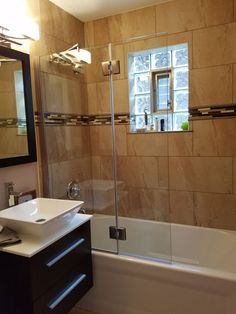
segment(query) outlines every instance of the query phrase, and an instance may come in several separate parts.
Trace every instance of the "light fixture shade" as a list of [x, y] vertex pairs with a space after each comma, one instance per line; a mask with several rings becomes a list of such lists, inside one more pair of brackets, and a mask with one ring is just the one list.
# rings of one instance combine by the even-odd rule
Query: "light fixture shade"
[[7, 36], [18, 37], [20, 38], [23, 37], [35, 40], [39, 40], [39, 28], [38, 24], [33, 21], [31, 17], [27, 15], [27, 8], [25, 0], [5, 0], [7, 1], [2, 1], [1, 5], [0, 16], [0, 25], [4, 30], [3, 34]]

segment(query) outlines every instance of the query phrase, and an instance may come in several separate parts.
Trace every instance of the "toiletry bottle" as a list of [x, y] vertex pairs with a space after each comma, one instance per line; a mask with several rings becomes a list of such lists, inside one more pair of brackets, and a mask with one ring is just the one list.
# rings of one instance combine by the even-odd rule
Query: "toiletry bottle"
[[165, 131], [165, 121], [166, 120], [162, 119], [160, 121], [160, 131]]
[[157, 117], [155, 119], [155, 131], [157, 131], [158, 133], [159, 129], [159, 121]]

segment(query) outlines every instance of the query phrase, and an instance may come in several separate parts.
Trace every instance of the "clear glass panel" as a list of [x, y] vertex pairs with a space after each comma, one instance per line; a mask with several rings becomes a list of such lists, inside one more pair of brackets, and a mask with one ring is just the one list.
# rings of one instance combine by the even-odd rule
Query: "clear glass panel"
[[[171, 262], [171, 245], [169, 204], [168, 191], [168, 159], [158, 152], [157, 145], [162, 138], [163, 150], [167, 149], [167, 137], [163, 140], [162, 134], [155, 131], [154, 125], [157, 114], [153, 114], [152, 97], [152, 71], [156, 72], [158, 67], [166, 74], [171, 62], [171, 56], [168, 52], [167, 45], [163, 44], [165, 37], [161, 38], [154, 37], [146, 39], [129, 41], [121, 44], [126, 52], [125, 61], [119, 45], [112, 45], [112, 51], [113, 59], [119, 59], [121, 63], [121, 68], [124, 72], [119, 75], [114, 75], [114, 88], [115, 108], [117, 113], [122, 113], [127, 115], [131, 114], [130, 120], [123, 124], [117, 120], [115, 125], [116, 139], [117, 177], [119, 228], [126, 228], [127, 240], [119, 242], [119, 254], [129, 255], [144, 258]], [[158, 85], [159, 91], [157, 95], [162, 111], [158, 113], [158, 120], [163, 119], [166, 128], [172, 127], [172, 120], [167, 113], [167, 106], [169, 98], [169, 88], [168, 78], [164, 77], [159, 80]], [[124, 73], [128, 73], [128, 82], [122, 78]], [[148, 70], [150, 60], [151, 58], [151, 68]], [[162, 178], [160, 180], [160, 170]]]
[[[48, 160], [48, 191], [47, 196], [62, 199], [67, 198], [67, 187], [70, 181], [77, 181], [80, 191], [79, 199], [85, 202], [83, 207], [87, 213], [94, 213], [91, 224], [92, 242], [92, 248], [117, 253], [117, 241], [109, 238], [109, 226], [116, 226], [114, 187], [113, 174], [112, 137], [110, 99], [109, 78], [103, 75], [101, 62], [110, 60], [108, 46], [91, 48], [92, 60], [92, 65], [83, 65], [83, 71], [75, 76], [72, 67], [48, 62], [49, 56], [40, 58], [40, 74], [42, 90], [43, 109], [45, 117], [45, 138]], [[99, 102], [94, 93], [94, 87], [98, 94], [103, 95]], [[88, 90], [88, 98], [85, 97]], [[92, 118], [88, 120], [88, 115]]]

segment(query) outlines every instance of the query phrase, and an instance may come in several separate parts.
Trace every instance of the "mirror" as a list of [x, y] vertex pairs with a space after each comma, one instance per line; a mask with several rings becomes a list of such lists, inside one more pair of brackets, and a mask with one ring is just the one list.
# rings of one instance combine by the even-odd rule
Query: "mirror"
[[36, 161], [35, 136], [32, 97], [29, 55], [6, 47], [0, 47], [0, 167], [9, 166], [24, 163]]

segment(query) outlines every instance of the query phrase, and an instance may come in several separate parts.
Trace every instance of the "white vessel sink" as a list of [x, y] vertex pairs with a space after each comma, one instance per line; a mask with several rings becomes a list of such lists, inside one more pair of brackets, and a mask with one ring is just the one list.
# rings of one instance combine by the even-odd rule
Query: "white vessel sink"
[[44, 237], [56, 232], [61, 228], [69, 223], [73, 218], [83, 204], [83, 201], [60, 200], [56, 199], [41, 198], [37, 198], [30, 201], [8, 208], [4, 210], [0, 211], [0, 225], [5, 226], [11, 228], [19, 233], [28, 234]]

